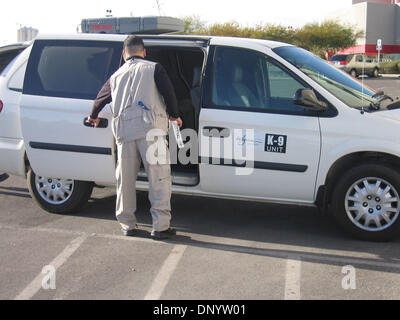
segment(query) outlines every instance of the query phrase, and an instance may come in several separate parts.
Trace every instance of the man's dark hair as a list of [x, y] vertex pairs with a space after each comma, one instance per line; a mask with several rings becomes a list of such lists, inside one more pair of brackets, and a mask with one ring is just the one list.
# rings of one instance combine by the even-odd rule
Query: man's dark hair
[[134, 35], [131, 35], [127, 37], [124, 42], [124, 48], [127, 53], [131, 55], [134, 55], [135, 53], [139, 53], [143, 52], [144, 48], [144, 44], [143, 40], [139, 37]]

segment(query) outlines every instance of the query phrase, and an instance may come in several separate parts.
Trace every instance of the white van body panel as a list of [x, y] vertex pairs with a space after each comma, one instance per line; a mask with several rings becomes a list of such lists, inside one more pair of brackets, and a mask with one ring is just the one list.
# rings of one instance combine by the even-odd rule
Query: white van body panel
[[[92, 148], [108, 148], [112, 155], [114, 154], [114, 143], [110, 127], [103, 129], [94, 129], [83, 125], [83, 120], [90, 112], [93, 102], [89, 100], [53, 97], [45, 99], [39, 96], [23, 95], [21, 102], [21, 124], [28, 158], [35, 161], [30, 161], [32, 168], [36, 174], [41, 176], [62, 178], [66, 179], [72, 177], [76, 180], [93, 181], [102, 181], [110, 183], [115, 182], [115, 157], [108, 155], [48, 150], [45, 149], [47, 144], [57, 149], [58, 146], [82, 146]], [[99, 116], [107, 119], [111, 124], [111, 114], [109, 106], [105, 108]], [[44, 144], [43, 148], [35, 148], [35, 143]], [[58, 161], [51, 161], [52, 157]]]
[[[363, 114], [358, 110], [350, 108], [289, 63], [274, 53], [271, 49], [284, 45], [278, 42], [235, 38], [214, 37], [210, 39], [209, 45], [239, 47], [259, 51], [274, 58], [315, 89], [338, 110], [338, 116], [331, 118], [311, 118], [266, 114], [249, 113], [211, 109], [202, 109], [200, 117], [200, 129], [205, 126], [213, 126], [243, 129], [252, 127], [263, 132], [270, 130], [277, 132], [283, 128], [288, 131], [281, 133], [296, 137], [291, 146], [292, 153], [288, 157], [289, 163], [304, 164], [309, 167], [305, 173], [291, 173], [287, 174], [277, 171], [264, 170], [250, 179], [240, 179], [234, 175], [234, 167], [200, 165], [200, 185], [192, 187], [173, 186], [174, 192], [188, 194], [243, 199], [263, 200], [309, 204], [315, 201], [318, 188], [325, 184], [327, 174], [334, 163], [344, 156], [358, 152], [380, 152], [400, 157], [400, 138], [397, 134], [400, 117], [400, 110]], [[33, 158], [37, 159], [32, 166], [34, 171], [39, 175], [94, 181], [110, 186], [115, 184], [115, 166], [114, 143], [111, 133], [108, 129], [94, 129], [79, 125], [91, 110], [92, 101], [64, 98], [44, 98], [39, 96], [25, 95], [19, 108], [21, 93], [14, 91], [5, 93], [0, 89], [2, 99], [16, 108], [10, 108], [9, 115], [14, 120], [1, 122], [8, 108], [6, 104], [0, 118], [0, 172], [5, 172], [24, 175], [24, 153], [26, 148], [28, 159]], [[32, 143], [42, 143], [56, 145], [75, 145], [110, 149], [112, 155], [87, 154], [83, 157], [78, 153], [63, 157], [66, 153], [32, 147]], [[123, 35], [79, 34], [81, 35], [40, 35], [37, 39], [62, 40], [98, 40], [122, 42], [127, 36]], [[111, 121], [110, 107], [105, 107], [100, 116]], [[258, 160], [274, 162], [282, 162], [278, 155], [269, 155], [270, 158]], [[150, 44], [164, 44], [165, 35], [161, 40], [144, 39]], [[138, 181], [137, 185], [139, 189], [148, 189], [148, 183]], [[175, 40], [171, 44], [179, 45], [185, 41]], [[15, 64], [9, 74], [15, 72], [19, 65]], [[63, 168], [63, 177], [59, 173], [59, 167]], [[54, 157], [58, 160], [52, 162], [47, 160]], [[4, 81], [0, 78], [0, 86], [4, 86]], [[306, 146], [310, 148], [308, 152], [303, 152]], [[73, 167], [70, 163], [80, 163]], [[24, 64], [21, 57], [20, 67]]]
[[[225, 166], [200, 163], [200, 179], [201, 189], [210, 193], [218, 193], [223, 192], [240, 196], [256, 197], [274, 200], [313, 202], [314, 198], [314, 191], [320, 153], [320, 129], [317, 117], [305, 117], [289, 115], [212, 109], [202, 109], [200, 117], [200, 133], [203, 127], [224, 127], [230, 130], [231, 135], [226, 138], [211, 138], [210, 144], [224, 144], [224, 139], [233, 140], [233, 148], [245, 156], [245, 148], [254, 147], [254, 168], [245, 169], [232, 166]], [[265, 152], [266, 134], [281, 135], [287, 138], [286, 152], [284, 154]], [[299, 171], [267, 169], [276, 165], [305, 167]], [[221, 159], [228, 158], [219, 153], [219, 148], [213, 149], [212, 158]], [[254, 129], [254, 146], [251, 138], [246, 135], [246, 129]], [[202, 150], [201, 156], [206, 157], [207, 155]], [[201, 135], [200, 139], [207, 139]]]
[[31, 49], [31, 45], [17, 56], [4, 71], [0, 79], [0, 98], [4, 103], [2, 112], [0, 114], [0, 171], [23, 176], [25, 175], [24, 157], [25, 151], [20, 122], [20, 101], [22, 93], [23, 81], [27, 62]]

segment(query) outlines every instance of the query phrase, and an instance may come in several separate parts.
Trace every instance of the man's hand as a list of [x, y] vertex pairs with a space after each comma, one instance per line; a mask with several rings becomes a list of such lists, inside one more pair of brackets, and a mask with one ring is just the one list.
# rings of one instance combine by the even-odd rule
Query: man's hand
[[92, 124], [94, 124], [92, 125], [96, 128], [99, 126], [100, 120], [99, 118], [94, 119], [89, 116], [88, 118], [88, 122]]
[[182, 127], [183, 123], [181, 118], [180, 117], [176, 118], [170, 117], [170, 121], [176, 121], [180, 129]]

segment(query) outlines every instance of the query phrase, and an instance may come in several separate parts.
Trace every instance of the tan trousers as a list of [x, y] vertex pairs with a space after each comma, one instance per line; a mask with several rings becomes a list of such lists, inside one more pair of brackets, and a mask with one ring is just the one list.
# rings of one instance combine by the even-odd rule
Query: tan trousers
[[[165, 231], [170, 227], [171, 213], [171, 207], [170, 203], [171, 193], [171, 170], [169, 164], [150, 164], [146, 158], [146, 153], [149, 147], [153, 142], [149, 142], [144, 139], [139, 139], [134, 141], [117, 144], [118, 156], [118, 162], [116, 171], [117, 187], [116, 216], [123, 230], [130, 230], [136, 228], [136, 181], [141, 162], [143, 160], [149, 183], [149, 198], [151, 205], [152, 225], [153, 231]], [[169, 158], [169, 152], [167, 147], [166, 149], [168, 160]]]

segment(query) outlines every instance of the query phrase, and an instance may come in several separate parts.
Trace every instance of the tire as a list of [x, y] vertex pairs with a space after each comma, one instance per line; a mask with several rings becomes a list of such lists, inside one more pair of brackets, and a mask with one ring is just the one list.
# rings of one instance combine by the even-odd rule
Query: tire
[[333, 191], [330, 209], [331, 213], [338, 224], [351, 236], [358, 239], [372, 241], [388, 241], [400, 235], [400, 174], [391, 167], [376, 163], [369, 163], [360, 165], [344, 173], [335, 186]]
[[379, 69], [378, 68], [374, 68], [372, 75], [372, 77], [377, 78], [378, 78], [379, 74]]
[[51, 213], [64, 214], [74, 213], [83, 207], [87, 202], [91, 195], [93, 189], [94, 183], [90, 182], [80, 181], [68, 179], [59, 179], [35, 176], [37, 175], [30, 168], [27, 175], [27, 182], [29, 191], [32, 197], [41, 208]]
[[359, 77], [358, 76], [357, 71], [354, 69], [353, 68], [350, 72], [350, 75], [355, 78]]

